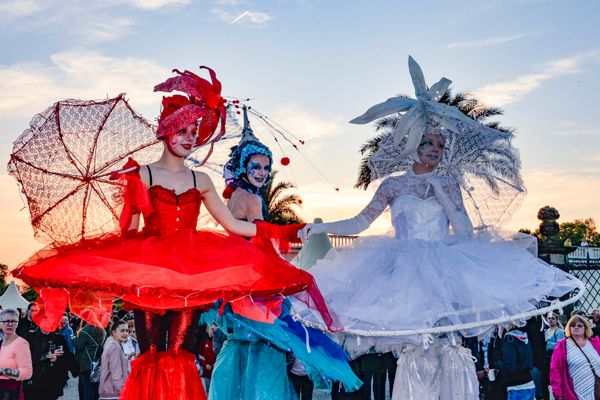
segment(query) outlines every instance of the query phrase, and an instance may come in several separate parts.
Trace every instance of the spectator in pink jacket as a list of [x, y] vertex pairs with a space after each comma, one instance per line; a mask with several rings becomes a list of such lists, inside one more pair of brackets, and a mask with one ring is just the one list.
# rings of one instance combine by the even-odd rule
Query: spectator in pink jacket
[[565, 330], [566, 338], [562, 339], [557, 343], [552, 356], [550, 370], [550, 382], [555, 400], [581, 400], [594, 399], [594, 391], [595, 375], [600, 376], [600, 338], [592, 336], [591, 323], [585, 316], [573, 315], [566, 325]]
[[122, 349], [122, 344], [127, 340], [128, 334], [128, 326], [126, 322], [122, 320], [117, 320], [111, 324], [110, 331], [110, 335], [105, 342], [101, 360], [101, 375], [99, 385], [99, 396], [100, 400], [117, 400], [124, 385], [128, 374], [128, 360]]
[[5, 399], [21, 399], [22, 387], [22, 381], [29, 379], [32, 375], [32, 364], [31, 355], [28, 342], [15, 333], [19, 322], [19, 313], [13, 309], [8, 309], [0, 311], [0, 328], [4, 335], [0, 347], [0, 398]]

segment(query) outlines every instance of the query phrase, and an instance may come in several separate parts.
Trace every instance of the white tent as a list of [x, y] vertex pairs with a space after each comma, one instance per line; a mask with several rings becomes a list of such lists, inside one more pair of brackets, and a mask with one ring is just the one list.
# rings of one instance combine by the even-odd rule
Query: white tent
[[15, 283], [11, 282], [7, 288], [2, 296], [0, 296], [0, 305], [4, 309], [9, 309], [7, 308], [16, 309], [18, 308], [25, 309], [28, 307], [29, 303], [19, 292]]

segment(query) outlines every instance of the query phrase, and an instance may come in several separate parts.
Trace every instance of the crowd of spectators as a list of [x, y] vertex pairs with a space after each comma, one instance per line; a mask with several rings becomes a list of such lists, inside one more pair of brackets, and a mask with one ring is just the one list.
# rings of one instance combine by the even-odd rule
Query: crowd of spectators
[[475, 339], [467, 340], [465, 344], [469, 347], [476, 358], [477, 373], [480, 384], [480, 398], [488, 400], [548, 400], [552, 398], [556, 400], [595, 400], [594, 394], [596, 377], [600, 377], [600, 311], [596, 310], [589, 314], [575, 309], [563, 328], [560, 321], [561, 317], [554, 312], [545, 316], [530, 319], [525, 326], [497, 330], [490, 340], [479, 342]]
[[[37, 305], [32, 302], [24, 312], [9, 309], [0, 311], [0, 400], [56, 400], [62, 396], [70, 377], [77, 378], [79, 400], [117, 400], [131, 369], [131, 363], [141, 352], [137, 341], [133, 313], [122, 309], [114, 310], [109, 325], [106, 329], [87, 324], [75, 316], [65, 315], [62, 319], [60, 327], [54, 332], [47, 332], [36, 325], [31, 316], [36, 311]], [[215, 325], [200, 330], [199, 346], [196, 350], [199, 371], [208, 390], [212, 370], [216, 357], [213, 347], [213, 337], [215, 333], [219, 340], [223, 340]]]
[[[108, 330], [84, 323], [76, 317], [64, 316], [58, 331], [48, 332], [37, 326], [31, 318], [37, 307], [32, 302], [20, 318], [20, 311], [8, 309], [0, 311], [0, 398], [8, 400], [56, 400], [62, 395], [70, 375], [78, 378], [79, 400], [102, 400], [117, 399], [131, 370], [131, 361], [140, 354], [135, 332], [133, 314], [124, 310], [114, 311]], [[552, 313], [545, 316], [530, 319], [525, 326], [497, 330], [490, 340], [480, 341], [469, 339], [464, 342], [476, 359], [476, 365], [482, 400], [546, 400], [552, 398], [560, 400], [595, 399], [596, 377], [600, 377], [600, 311], [595, 310], [590, 314], [575, 310], [563, 329], [559, 315]], [[369, 354], [352, 361], [352, 366], [366, 383], [363, 393], [343, 393], [343, 389], [334, 390], [332, 398], [383, 398], [392, 388], [396, 360], [392, 353], [384, 354]], [[216, 357], [225, 338], [223, 333], [214, 325], [201, 326], [196, 354], [199, 372], [208, 391]], [[290, 356], [288, 372], [301, 399], [311, 399], [313, 387], [301, 364]]]

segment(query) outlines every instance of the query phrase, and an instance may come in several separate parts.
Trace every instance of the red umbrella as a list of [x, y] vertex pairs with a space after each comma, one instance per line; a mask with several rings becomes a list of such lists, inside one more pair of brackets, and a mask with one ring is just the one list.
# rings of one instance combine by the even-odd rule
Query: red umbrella
[[120, 182], [109, 180], [110, 172], [120, 168], [131, 155], [142, 164], [157, 159], [161, 149], [155, 137], [155, 127], [134, 111], [122, 94], [115, 98], [97, 101], [66, 100], [58, 102], [43, 112], [34, 116], [28, 129], [23, 132], [15, 142], [8, 166], [8, 172], [16, 178], [27, 201], [35, 237], [59, 245], [77, 242], [81, 240], [118, 230], [121, 199]]

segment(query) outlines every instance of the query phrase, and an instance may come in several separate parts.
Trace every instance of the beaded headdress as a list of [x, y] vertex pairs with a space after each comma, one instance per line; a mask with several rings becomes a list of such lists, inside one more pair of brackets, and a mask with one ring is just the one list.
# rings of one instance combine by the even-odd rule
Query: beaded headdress
[[[198, 135], [196, 146], [213, 143], [220, 139], [225, 132], [225, 120], [226, 116], [225, 101], [221, 96], [221, 82], [217, 79], [214, 71], [210, 67], [202, 66], [199, 68], [208, 70], [211, 78], [211, 82], [187, 70], [183, 72], [176, 69], [172, 71], [178, 75], [170, 78], [154, 87], [154, 91], [168, 92], [177, 91], [184, 92], [187, 96], [177, 94], [163, 97], [161, 114], [158, 120], [158, 128], [156, 134], [158, 138], [163, 138], [170, 134], [186, 128], [193, 123], [198, 123]], [[220, 121], [221, 127], [219, 133], [215, 134]]]
[[243, 112], [244, 124], [242, 132], [242, 136], [239, 144], [232, 149], [230, 160], [225, 164], [223, 176], [229, 188], [234, 181], [241, 179], [246, 173], [246, 164], [252, 155], [260, 154], [268, 157], [271, 164], [273, 160], [272, 153], [268, 147], [259, 141], [250, 126], [248, 115], [247, 107], [243, 106]]

